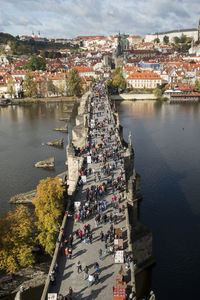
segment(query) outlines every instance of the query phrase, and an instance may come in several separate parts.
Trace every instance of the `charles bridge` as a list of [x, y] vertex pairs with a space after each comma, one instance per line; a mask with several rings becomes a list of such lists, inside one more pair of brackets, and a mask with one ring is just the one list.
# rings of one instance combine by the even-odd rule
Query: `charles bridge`
[[[123, 138], [123, 128], [120, 124], [118, 114], [113, 107], [111, 101], [108, 96], [103, 82], [96, 85], [81, 98], [75, 125], [72, 131], [72, 139], [68, 143], [66, 150], [66, 155], [68, 198], [67, 206], [62, 225], [63, 230], [60, 232], [44, 289], [41, 300], [50, 299], [59, 299], [59, 295], [68, 295], [68, 291], [71, 286], [73, 293], [73, 299], [103, 299], [107, 300], [112, 299], [127, 299], [123, 295], [119, 298], [113, 294], [114, 288], [119, 287], [126, 288], [126, 294], [133, 293], [133, 299], [136, 299], [136, 289], [135, 276], [154, 262], [152, 255], [152, 232], [139, 221], [139, 208], [142, 197], [140, 190], [140, 176], [135, 172], [134, 163], [134, 152], [131, 141], [131, 135], [127, 144]], [[107, 187], [107, 192], [102, 196], [108, 203], [105, 213], [109, 215], [111, 213], [116, 214], [116, 221], [114, 225], [114, 229], [121, 230], [123, 242], [121, 252], [125, 251], [132, 256], [129, 268], [125, 268], [124, 260], [116, 261], [117, 250], [115, 256], [107, 253], [103, 255], [103, 260], [99, 260], [98, 255], [99, 248], [104, 251], [104, 244], [100, 238], [100, 231], [108, 232], [110, 226], [109, 221], [105, 224], [95, 227], [94, 216], [84, 223], [75, 222], [74, 214], [70, 211], [76, 202], [81, 207], [85, 204], [86, 190], [92, 186], [101, 183], [96, 181], [96, 175], [100, 169], [101, 162], [86, 161], [89, 154], [83, 151], [83, 155], [77, 155], [77, 149], [86, 149], [89, 141], [87, 137], [91, 134], [91, 143], [100, 144], [102, 135], [105, 131], [109, 132], [114, 127], [114, 134], [111, 138], [109, 145], [110, 148], [116, 143], [120, 146], [121, 152], [121, 159], [112, 172], [115, 179], [122, 174], [123, 189], [123, 197], [119, 205], [124, 207], [123, 211], [118, 210], [117, 213], [113, 208], [112, 202], [113, 195], [111, 187]], [[80, 242], [79, 238], [74, 240], [72, 256], [71, 260], [66, 257], [62, 252], [61, 245], [63, 234], [68, 238], [70, 234], [74, 234], [77, 229], [82, 228], [85, 224], [89, 224], [92, 231], [93, 239], [92, 244], [88, 243]], [[88, 287], [88, 282], [83, 277], [83, 273], [77, 273], [77, 264], [79, 260], [83, 268], [87, 265], [89, 268], [89, 274], [94, 274], [94, 264], [98, 261], [100, 269], [99, 282]], [[77, 184], [82, 167], [92, 168], [92, 173], [87, 175], [86, 181], [80, 189]], [[94, 119], [100, 123], [110, 119], [110, 123], [106, 122], [104, 127], [91, 129], [91, 125]], [[53, 285], [50, 279], [50, 275], [55, 269], [55, 265], [58, 267], [55, 274], [55, 281]], [[106, 181], [106, 175], [101, 175], [101, 182]], [[107, 160], [108, 163], [113, 163], [113, 158]], [[103, 156], [99, 148], [99, 158]], [[122, 275], [123, 280], [119, 280], [119, 275]], [[119, 197], [119, 192], [116, 190], [116, 196]]]

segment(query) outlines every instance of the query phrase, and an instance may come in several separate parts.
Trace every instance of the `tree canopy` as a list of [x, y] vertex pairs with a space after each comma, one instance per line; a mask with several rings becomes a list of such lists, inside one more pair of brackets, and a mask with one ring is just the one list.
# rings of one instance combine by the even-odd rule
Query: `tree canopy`
[[158, 37], [154, 39], [154, 43], [160, 43], [160, 39]]
[[196, 79], [195, 82], [195, 87], [198, 92], [200, 92], [200, 81]]
[[31, 266], [34, 262], [34, 256], [31, 250], [34, 245], [34, 234], [35, 230], [34, 225], [34, 220], [29, 211], [27, 207], [21, 205], [16, 207], [15, 211], [11, 211], [4, 215], [0, 220], [0, 233], [1, 231], [0, 240], [0, 269], [5, 270], [9, 273], [14, 273], [19, 270], [20, 267]]
[[81, 96], [82, 92], [82, 84], [81, 79], [79, 75], [79, 72], [75, 69], [71, 69], [69, 73], [68, 82], [68, 86], [70, 94], [72, 94], [74, 96], [79, 96], [77, 97]]
[[14, 96], [16, 92], [15, 88], [15, 84], [13, 78], [12, 77], [8, 79], [7, 89], [7, 93], [9, 94], [12, 99], [13, 97]]
[[33, 56], [24, 67], [24, 68], [29, 70], [32, 71], [41, 70], [45, 70], [46, 68], [46, 66], [45, 59], [41, 57], [37, 56]]
[[164, 45], [165, 43], [166, 45], [169, 44], [169, 37], [165, 35], [163, 38]]
[[126, 81], [123, 76], [122, 73], [121, 68], [117, 67], [114, 71], [112, 75], [112, 79], [109, 78], [107, 81], [107, 86], [110, 91], [113, 92], [113, 90], [120, 89], [125, 89], [126, 87]]
[[33, 76], [30, 72], [26, 74], [23, 84], [23, 88], [25, 91], [25, 96], [30, 97], [34, 96], [37, 92], [36, 83], [34, 80]]
[[162, 86], [158, 85], [157, 86], [153, 91], [154, 94], [158, 99], [162, 97], [163, 93], [163, 91]]
[[49, 178], [41, 180], [37, 188], [37, 196], [33, 199], [33, 203], [35, 206], [35, 214], [37, 218], [36, 225], [38, 229], [39, 233], [37, 238], [39, 242], [43, 247], [46, 253], [53, 255], [57, 237], [58, 237], [59, 227], [61, 223], [64, 210], [64, 206], [63, 199], [64, 188], [61, 184], [58, 178]]

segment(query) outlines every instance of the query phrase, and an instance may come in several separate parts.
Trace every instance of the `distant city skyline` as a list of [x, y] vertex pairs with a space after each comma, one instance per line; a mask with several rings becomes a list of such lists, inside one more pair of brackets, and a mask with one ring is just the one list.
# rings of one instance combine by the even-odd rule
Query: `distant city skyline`
[[124, 32], [130, 34], [139, 34], [144, 36], [148, 33], [166, 31], [177, 29], [196, 28], [200, 17], [200, 11], [199, 0], [192, 0], [192, 2], [188, 0], [129, 0], [117, 0], [113, 1], [109, 0], [17, 0], [0, 0], [0, 31], [14, 35], [31, 35], [33, 31], [37, 35], [39, 31], [42, 36], [53, 38], [72, 38], [81, 35], [104, 35], [106, 36], [115, 34], [119, 32]]

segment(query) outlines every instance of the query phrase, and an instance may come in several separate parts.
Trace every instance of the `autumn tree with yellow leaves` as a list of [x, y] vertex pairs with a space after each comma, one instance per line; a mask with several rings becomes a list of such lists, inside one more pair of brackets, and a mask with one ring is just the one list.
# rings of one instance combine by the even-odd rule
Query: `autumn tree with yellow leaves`
[[38, 229], [39, 233], [37, 239], [44, 249], [47, 254], [53, 255], [54, 250], [60, 227], [64, 210], [64, 206], [63, 195], [65, 189], [60, 182], [59, 178], [49, 178], [41, 180], [37, 188], [37, 196], [33, 199], [33, 203], [35, 206], [35, 214], [37, 218], [36, 225]]
[[13, 212], [11, 211], [4, 215], [0, 220], [0, 269], [5, 270], [9, 273], [14, 273], [20, 269], [20, 267], [32, 266], [34, 262], [34, 254], [32, 253], [32, 249], [34, 245], [34, 232], [35, 234], [34, 220], [29, 211], [28, 208], [23, 205], [18, 205]]

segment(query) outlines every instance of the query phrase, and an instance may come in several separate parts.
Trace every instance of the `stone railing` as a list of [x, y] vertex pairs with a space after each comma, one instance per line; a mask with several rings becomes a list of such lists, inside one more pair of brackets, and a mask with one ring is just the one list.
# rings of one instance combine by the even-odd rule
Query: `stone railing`
[[[41, 298], [41, 300], [46, 300], [47, 298], [47, 294], [49, 289], [50, 281], [50, 274], [54, 269], [55, 264], [58, 262], [59, 250], [60, 246], [60, 242], [62, 238], [62, 232], [60, 232], [59, 235], [58, 240], [56, 244], [56, 246], [52, 260], [49, 271], [45, 284]], [[68, 212], [68, 210], [66, 210], [62, 223], [61, 228], [65, 228], [67, 224]], [[69, 205], [68, 206], [69, 208]]]

